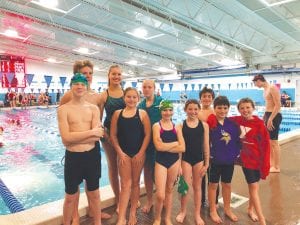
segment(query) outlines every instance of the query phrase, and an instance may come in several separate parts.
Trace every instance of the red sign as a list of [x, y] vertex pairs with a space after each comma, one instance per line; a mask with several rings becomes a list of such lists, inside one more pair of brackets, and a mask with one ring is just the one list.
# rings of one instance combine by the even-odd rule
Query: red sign
[[2, 74], [2, 79], [1, 83], [3, 88], [12, 88], [10, 87], [17, 88], [24, 88], [26, 87], [25, 66], [25, 61], [23, 57], [11, 56], [7, 56], [1, 55], [0, 58], [0, 71]]

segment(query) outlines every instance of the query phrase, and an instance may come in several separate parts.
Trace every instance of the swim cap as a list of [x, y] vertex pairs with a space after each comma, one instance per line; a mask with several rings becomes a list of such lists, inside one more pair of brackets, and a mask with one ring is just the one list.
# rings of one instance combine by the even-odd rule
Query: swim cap
[[166, 109], [171, 109], [169, 108], [173, 109], [173, 105], [171, 101], [167, 100], [162, 100], [159, 105], [159, 110], [162, 111]]
[[189, 187], [185, 180], [184, 181], [184, 177], [181, 175], [179, 179], [177, 191], [179, 191], [177, 192], [184, 196], [185, 195], [187, 194]]
[[88, 86], [88, 82], [86, 78], [83, 74], [80, 73], [76, 73], [71, 79], [70, 86], [71, 86], [76, 83], [80, 83], [79, 82], [84, 84], [84, 85]]

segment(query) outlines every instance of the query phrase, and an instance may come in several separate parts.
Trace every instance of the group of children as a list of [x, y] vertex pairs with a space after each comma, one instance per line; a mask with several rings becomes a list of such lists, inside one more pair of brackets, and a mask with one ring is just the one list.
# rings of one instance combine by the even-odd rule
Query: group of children
[[[155, 86], [154, 81], [145, 80], [143, 84], [143, 92], [145, 99], [140, 103], [139, 91], [131, 87], [125, 89], [123, 99], [125, 106], [111, 113], [110, 124], [108, 133], [113, 149], [116, 153], [121, 186], [118, 202], [118, 218], [117, 225], [126, 225], [126, 210], [130, 199], [130, 210], [128, 224], [133, 225], [137, 223], [136, 214], [140, 191], [140, 176], [144, 166], [145, 172], [145, 182], [147, 193], [147, 202], [142, 211], [149, 212], [152, 206], [153, 183], [149, 181], [154, 168], [154, 178], [156, 189], [155, 212], [154, 225], [161, 225], [161, 213], [164, 206], [165, 210], [165, 225], [172, 225], [171, 215], [173, 188], [178, 175], [182, 174], [189, 187], [193, 188], [194, 210], [195, 224], [200, 225], [205, 224], [200, 215], [201, 205], [201, 182], [207, 171], [209, 176], [208, 195], [211, 219], [217, 223], [222, 223], [221, 219], [217, 212], [215, 203], [218, 184], [221, 178], [222, 195], [224, 203], [224, 213], [233, 221], [238, 221], [237, 216], [232, 212], [230, 207], [231, 183], [235, 162], [239, 157], [248, 184], [250, 197], [248, 213], [252, 220], [259, 221], [261, 225], [266, 225], [261, 208], [258, 193], [258, 181], [267, 177], [270, 165], [269, 161], [270, 149], [267, 131], [262, 120], [253, 115], [254, 107], [253, 101], [248, 98], [241, 99], [237, 106], [241, 116], [227, 117], [230, 105], [228, 99], [224, 96], [219, 96], [214, 100], [213, 91], [205, 87], [200, 93], [201, 108], [198, 100], [186, 100], [184, 108], [186, 119], [180, 124], [175, 125], [172, 120], [173, 112], [173, 103], [154, 95]], [[67, 148], [66, 155], [71, 164], [72, 158], [80, 164], [78, 153], [82, 155], [83, 160], [88, 157], [95, 147], [95, 142], [104, 136], [107, 140], [101, 142], [107, 144], [108, 137], [106, 136], [99, 119], [102, 115], [82, 98], [88, 86], [88, 80], [81, 74], [76, 74], [71, 81], [72, 100], [58, 109], [59, 127], [63, 142]], [[79, 181], [86, 180], [88, 190], [93, 203], [92, 212], [93, 210], [95, 224], [99, 224], [100, 216], [98, 212], [100, 207], [100, 201], [97, 180], [101, 176], [90, 168], [76, 170], [78, 174], [74, 175], [71, 168], [64, 169], [70, 179], [66, 181], [66, 198], [64, 211], [67, 215], [64, 224], [70, 224], [74, 206], [67, 203], [74, 203], [74, 194]], [[186, 215], [188, 195], [181, 197], [181, 208], [179, 214], [175, 217], [177, 222], [183, 223]], [[95, 165], [99, 164], [99, 157], [96, 158]], [[95, 175], [85, 177], [86, 173]], [[72, 179], [78, 180], [72, 184]], [[151, 100], [149, 105], [147, 97]], [[210, 107], [213, 101], [213, 109]], [[82, 177], [76, 177], [79, 173]]]

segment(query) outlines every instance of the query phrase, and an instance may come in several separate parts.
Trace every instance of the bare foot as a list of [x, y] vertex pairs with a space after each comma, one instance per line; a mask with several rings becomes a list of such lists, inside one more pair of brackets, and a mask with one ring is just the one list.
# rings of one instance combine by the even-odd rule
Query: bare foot
[[153, 206], [153, 203], [151, 202], [147, 202], [146, 205], [144, 205], [142, 209], [141, 209], [143, 213], [149, 213], [151, 210]]
[[116, 211], [117, 214], [119, 214], [119, 204], [117, 204]]
[[110, 214], [103, 212], [101, 212], [101, 219], [106, 219], [104, 220], [109, 219], [112, 217]]
[[201, 217], [199, 216], [201, 215], [196, 215], [195, 218], [195, 224], [198, 225], [204, 225], [205, 224]]
[[169, 219], [165, 219], [165, 225], [173, 225], [171, 220]]
[[180, 212], [176, 217], [176, 221], [179, 223], [183, 223], [184, 219], [185, 219], [186, 213], [182, 212]]
[[74, 217], [72, 220], [72, 221], [71, 225], [80, 225], [80, 221], [79, 223], [80, 219], [79, 217]]
[[272, 167], [271, 167], [269, 171], [271, 173], [280, 173], [280, 168]]
[[120, 221], [118, 220], [116, 225], [126, 225], [126, 220], [122, 220]]
[[257, 222], [258, 221], [258, 217], [257, 216], [252, 210], [248, 210], [248, 215], [253, 222]]
[[133, 225], [137, 224], [137, 220], [135, 212], [134, 214], [132, 214], [130, 212], [129, 218], [128, 225]]
[[221, 218], [219, 216], [216, 211], [212, 211], [214, 212], [210, 212], [210, 216], [213, 222], [217, 223], [218, 224], [222, 223], [223, 222]]
[[238, 217], [230, 210], [224, 210], [224, 212], [227, 217], [234, 222], [237, 222], [238, 221]]
[[154, 225], [160, 225], [161, 224], [161, 220], [155, 220], [153, 224]]

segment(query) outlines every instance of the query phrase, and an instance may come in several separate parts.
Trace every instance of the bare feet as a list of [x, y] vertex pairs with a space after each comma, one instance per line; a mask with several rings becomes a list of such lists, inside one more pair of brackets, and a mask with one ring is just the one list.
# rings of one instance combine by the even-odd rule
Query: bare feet
[[153, 203], [151, 202], [147, 202], [146, 205], [144, 205], [142, 209], [141, 209], [143, 213], [149, 213], [151, 210], [153, 206]]
[[117, 204], [116, 211], [117, 214], [119, 214], [119, 204]]
[[238, 221], [238, 217], [230, 210], [224, 210], [224, 212], [227, 217], [234, 222], [237, 222]]
[[195, 224], [198, 225], [204, 225], [205, 224], [201, 217], [199, 216], [201, 215], [196, 215], [195, 218]]
[[161, 224], [161, 220], [155, 220], [153, 224], [154, 225], [160, 225]]
[[165, 219], [165, 225], [173, 225], [171, 220], [169, 219]]
[[258, 217], [257, 216], [252, 210], [248, 210], [248, 215], [253, 222], [257, 222], [258, 221]]
[[217, 213], [217, 211], [212, 211], [210, 212], [210, 216], [212, 220], [212, 221], [218, 224], [222, 223], [223, 221], [222, 220]]
[[280, 173], [280, 168], [272, 167], [271, 167], [269, 171], [271, 173]]
[[184, 219], [185, 219], [186, 213], [184, 212], [180, 212], [176, 217], [176, 221], [179, 223], [183, 223]]

